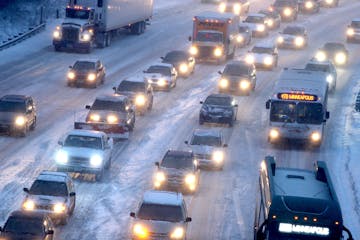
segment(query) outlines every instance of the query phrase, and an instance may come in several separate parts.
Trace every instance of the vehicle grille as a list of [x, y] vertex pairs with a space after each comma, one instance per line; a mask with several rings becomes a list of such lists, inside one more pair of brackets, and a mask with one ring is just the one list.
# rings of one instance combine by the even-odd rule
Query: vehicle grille
[[70, 27], [66, 27], [64, 28], [63, 26], [62, 33], [62, 38], [67, 41], [73, 42], [77, 42], [79, 39], [79, 29], [77, 28]]
[[211, 154], [194, 154], [195, 158], [198, 159], [211, 159], [212, 155], [211, 157]]
[[204, 58], [213, 57], [213, 55], [214, 47], [208, 46], [200, 46], [199, 49], [199, 54], [201, 58]]
[[68, 164], [69, 163], [71, 165], [77, 165], [84, 164], [88, 164], [90, 160], [89, 158], [79, 157], [70, 157], [69, 160]]
[[36, 205], [36, 209], [43, 210], [51, 211], [52, 210], [52, 206], [50, 205]]
[[150, 238], [153, 239], [160, 240], [165, 239], [163, 240], [168, 239], [168, 234], [166, 233], [160, 233], [150, 232]]

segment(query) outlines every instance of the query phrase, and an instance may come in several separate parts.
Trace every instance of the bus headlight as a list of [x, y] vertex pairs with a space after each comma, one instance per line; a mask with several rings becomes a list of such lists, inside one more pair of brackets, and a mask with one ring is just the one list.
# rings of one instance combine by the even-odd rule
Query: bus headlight
[[63, 213], [64, 213], [66, 209], [66, 205], [63, 203], [58, 203], [53, 206], [53, 211], [58, 214]]
[[278, 130], [276, 129], [271, 129], [269, 133], [269, 135], [271, 139], [275, 139], [279, 138], [280, 134]]
[[75, 79], [76, 75], [73, 71], [70, 71], [70, 73], [69, 71], [67, 75], [68, 79], [73, 80]]
[[118, 122], [118, 120], [117, 116], [113, 115], [108, 115], [107, 118], [107, 122], [110, 124], [114, 124]]
[[135, 105], [140, 106], [144, 106], [146, 102], [146, 100], [145, 96], [141, 94], [142, 95], [137, 95], [135, 99]]
[[253, 64], [255, 60], [254, 56], [250, 54], [248, 54], [247, 56], [246, 54], [245, 61], [249, 64]]
[[170, 235], [170, 239], [183, 239], [185, 233], [184, 228], [180, 227], [176, 227], [171, 233]]
[[224, 153], [221, 151], [214, 151], [212, 154], [212, 160], [216, 162], [218, 164], [222, 163], [224, 160]]
[[93, 155], [90, 159], [90, 165], [92, 165], [94, 167], [99, 167], [102, 163], [103, 160], [101, 156], [97, 155]]
[[337, 53], [335, 56], [335, 62], [338, 64], [344, 64], [346, 61], [346, 55], [344, 53], [340, 52], [341, 53]]
[[189, 50], [189, 53], [194, 56], [198, 54], [198, 47], [195, 46], [191, 46]]
[[262, 25], [259, 25], [256, 27], [257, 31], [262, 32], [266, 31], [265, 30], [265, 25], [261, 24]]
[[161, 87], [162, 87], [166, 85], [166, 83], [165, 79], [161, 78], [157, 81], [157, 85]]
[[229, 85], [229, 81], [227, 79], [223, 78], [222, 78], [219, 83], [220, 88], [227, 88]]
[[321, 139], [321, 134], [318, 132], [314, 132], [311, 134], [311, 138], [312, 142], [319, 142]]
[[348, 28], [346, 33], [347, 33], [348, 36], [352, 36], [356, 33], [355, 32], [353, 28]]
[[241, 11], [241, 5], [239, 4], [235, 4], [233, 7], [233, 13], [237, 15], [239, 15]]
[[100, 120], [100, 115], [96, 114], [91, 114], [90, 117], [90, 121], [97, 122], [101, 121]]
[[57, 163], [60, 164], [66, 164], [68, 161], [68, 156], [67, 152], [63, 151], [64, 150], [59, 150], [56, 154], [55, 158]]
[[22, 206], [24, 210], [29, 211], [33, 211], [35, 209], [35, 205], [34, 201], [30, 200], [26, 200], [23, 204]]
[[332, 83], [334, 79], [332, 75], [328, 75], [326, 78], [326, 80], [330, 85]]
[[186, 63], [182, 63], [181, 65], [180, 63], [179, 69], [181, 73], [187, 73], [188, 71], [188, 67]]
[[55, 30], [53, 33], [53, 38], [59, 40], [57, 39], [61, 39], [62, 35], [61, 37], [61, 33], [60, 30]]
[[281, 44], [282, 43], [284, 42], [284, 38], [281, 36], [280, 35], [277, 39], [277, 42]]
[[217, 57], [221, 57], [223, 53], [223, 50], [220, 48], [218, 47], [214, 49], [214, 56]]
[[264, 64], [268, 66], [272, 65], [273, 63], [273, 58], [269, 56], [268, 56], [264, 58]]
[[221, 12], [225, 12], [226, 8], [226, 4], [223, 2], [222, 1], [219, 5], [218, 10]]
[[326, 59], [326, 53], [322, 51], [318, 51], [315, 56], [315, 58], [319, 61], [325, 61]]
[[299, 47], [303, 46], [304, 44], [304, 38], [302, 37], [296, 37], [294, 41], [296, 46]]
[[292, 10], [290, 8], [286, 8], [283, 10], [283, 14], [288, 17], [292, 15]]
[[16, 126], [20, 126], [20, 127], [24, 126], [26, 122], [25, 117], [21, 116], [17, 116], [15, 120], [15, 122]]
[[137, 237], [141, 239], [143, 239], [147, 238], [149, 234], [148, 233], [148, 229], [142, 225], [138, 223], [134, 225], [133, 230], [133, 234]]
[[243, 80], [241, 81], [240, 82], [240, 87], [242, 90], [246, 90], [249, 89], [250, 85], [250, 82], [247, 80]]
[[90, 81], [94, 81], [96, 78], [96, 74], [92, 73], [90, 73], [89, 75], [88, 73], [87, 80]]
[[307, 1], [305, 4], [305, 8], [310, 9], [312, 9], [314, 7], [314, 3], [311, 1]]

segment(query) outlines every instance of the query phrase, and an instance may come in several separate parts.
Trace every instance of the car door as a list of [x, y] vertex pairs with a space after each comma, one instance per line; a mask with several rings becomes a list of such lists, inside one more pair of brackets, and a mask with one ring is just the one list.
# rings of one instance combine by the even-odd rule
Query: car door
[[102, 142], [104, 154], [104, 156], [107, 163], [109, 161], [111, 157], [111, 153], [112, 147], [108, 141], [109, 141], [109, 139], [107, 135], [103, 135], [102, 138]]

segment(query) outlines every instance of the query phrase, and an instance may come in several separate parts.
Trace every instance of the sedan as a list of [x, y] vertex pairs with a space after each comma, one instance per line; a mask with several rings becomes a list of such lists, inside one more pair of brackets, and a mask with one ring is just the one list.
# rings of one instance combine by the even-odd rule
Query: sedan
[[176, 83], [178, 74], [175, 68], [172, 64], [163, 63], [159, 63], [151, 66], [146, 70], [142, 72], [144, 72], [144, 78], [146, 82], [150, 84], [153, 88], [155, 90], [163, 90], [170, 91], [170, 89], [176, 87]]
[[266, 24], [267, 28], [271, 30], [278, 29], [280, 27], [281, 21], [281, 17], [279, 13], [273, 11], [265, 10], [260, 10], [258, 13], [266, 16]]
[[239, 29], [239, 33], [237, 37], [238, 48], [239, 47], [244, 47], [250, 44], [252, 39], [252, 32], [249, 26], [241, 24], [238, 29]]
[[262, 68], [272, 70], [276, 67], [277, 67], [278, 61], [278, 51], [276, 47], [277, 46], [272, 45], [262, 44], [257, 44], [248, 53], [245, 57], [245, 61], [249, 64], [254, 64], [258, 68]]
[[69, 70], [67, 74], [67, 85], [70, 86], [88, 86], [94, 88], [95, 88], [100, 84], [104, 84], [105, 78], [105, 68], [101, 62], [100, 60], [79, 60], [75, 62], [73, 66], [69, 66]]
[[347, 64], [348, 63], [349, 53], [344, 44], [336, 42], [328, 42], [323, 45], [316, 53], [315, 57], [318, 61], [322, 61], [329, 60], [333, 61], [336, 66], [343, 66]]
[[191, 74], [194, 73], [195, 67], [195, 58], [190, 55], [187, 51], [171, 51], [166, 54], [165, 57], [161, 57], [163, 63], [165, 63], [172, 64], [176, 69], [176, 70], [181, 77], [187, 77]]
[[280, 48], [302, 49], [306, 47], [308, 43], [308, 36], [305, 27], [298, 25], [289, 25], [284, 28], [284, 29], [280, 34], [277, 39], [277, 47]]

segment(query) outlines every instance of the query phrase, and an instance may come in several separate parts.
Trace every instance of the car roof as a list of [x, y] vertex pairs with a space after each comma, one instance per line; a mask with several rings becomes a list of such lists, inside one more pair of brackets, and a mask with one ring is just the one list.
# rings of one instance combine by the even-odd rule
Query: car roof
[[185, 156], [192, 157], [193, 155], [194, 154], [190, 151], [175, 150], [171, 150], [171, 149], [167, 151], [166, 155], [179, 156]]
[[262, 17], [266, 17], [266, 15], [265, 14], [257, 13], [249, 13], [248, 16]]
[[220, 129], [195, 129], [193, 132], [193, 136], [210, 136], [221, 137], [222, 133]]
[[143, 203], [152, 204], [164, 205], [181, 206], [183, 202], [183, 197], [181, 193], [172, 192], [166, 191], [161, 191], [149, 190], [144, 193], [143, 199]]
[[107, 95], [101, 95], [96, 97], [96, 100], [106, 101], [117, 102], [122, 102], [129, 97], [126, 96], [117, 94], [109, 94]]
[[28, 98], [29, 98], [29, 96], [23, 95], [6, 95], [2, 97], [1, 96], [0, 100], [5, 101], [19, 102], [23, 102], [24, 101]]
[[104, 133], [104, 132], [92, 130], [85, 130], [79, 129], [75, 129], [70, 131], [66, 134], [69, 135], [75, 135], [82, 136], [97, 137], [101, 137], [107, 134]]
[[160, 66], [161, 67], [173, 68], [173, 65], [168, 63], [164, 63], [160, 62], [162, 63], [151, 64], [153, 65], [149, 66], [149, 68], [152, 67]]
[[[141, 83], [145, 83], [144, 78], [139, 76], [132, 76], [130, 77], [129, 77], [123, 80], [122, 82], [126, 81], [127, 82], [134, 82]], [[120, 83], [121, 85], [121, 82]]]
[[247, 63], [245, 60], [232, 60], [228, 62], [225, 66], [226, 67], [228, 65], [242, 65], [250, 67], [253, 65]]
[[94, 63], [101, 60], [98, 59], [79, 59], [75, 61], [78, 62], [92, 62]]
[[43, 220], [46, 216], [47, 214], [43, 212], [35, 211], [29, 211], [15, 210], [17, 211], [13, 211], [9, 216], [10, 217], [25, 218], [29, 218]]
[[290, 28], [294, 28], [298, 29], [305, 30], [305, 26], [301, 25], [297, 25], [293, 24], [294, 25], [288, 25], [283, 29]]
[[69, 177], [68, 177], [67, 173], [62, 172], [48, 171], [42, 171], [38, 176], [36, 179], [37, 180], [45, 181], [58, 182], [65, 182], [67, 181]]
[[261, 43], [256, 43], [253, 48], [257, 47], [262, 48], [275, 48], [275, 44], [274, 43], [266, 42], [259, 42]]
[[187, 52], [189, 51], [179, 50], [173, 50], [168, 52], [164, 55], [173, 54], [182, 54], [191, 55]]
[[206, 98], [213, 97], [228, 98], [232, 98], [232, 96], [227, 94], [219, 93], [215, 93], [208, 95], [208, 97]]
[[333, 65], [332, 61], [328, 59], [321, 61], [319, 61], [315, 58], [310, 59], [307, 63], [308, 65], [308, 63], [320, 65]]
[[325, 44], [324, 42], [323, 48], [325, 48], [327, 46], [334, 46], [338, 47], [345, 48], [345, 45], [343, 43], [339, 42], [326, 42]]

